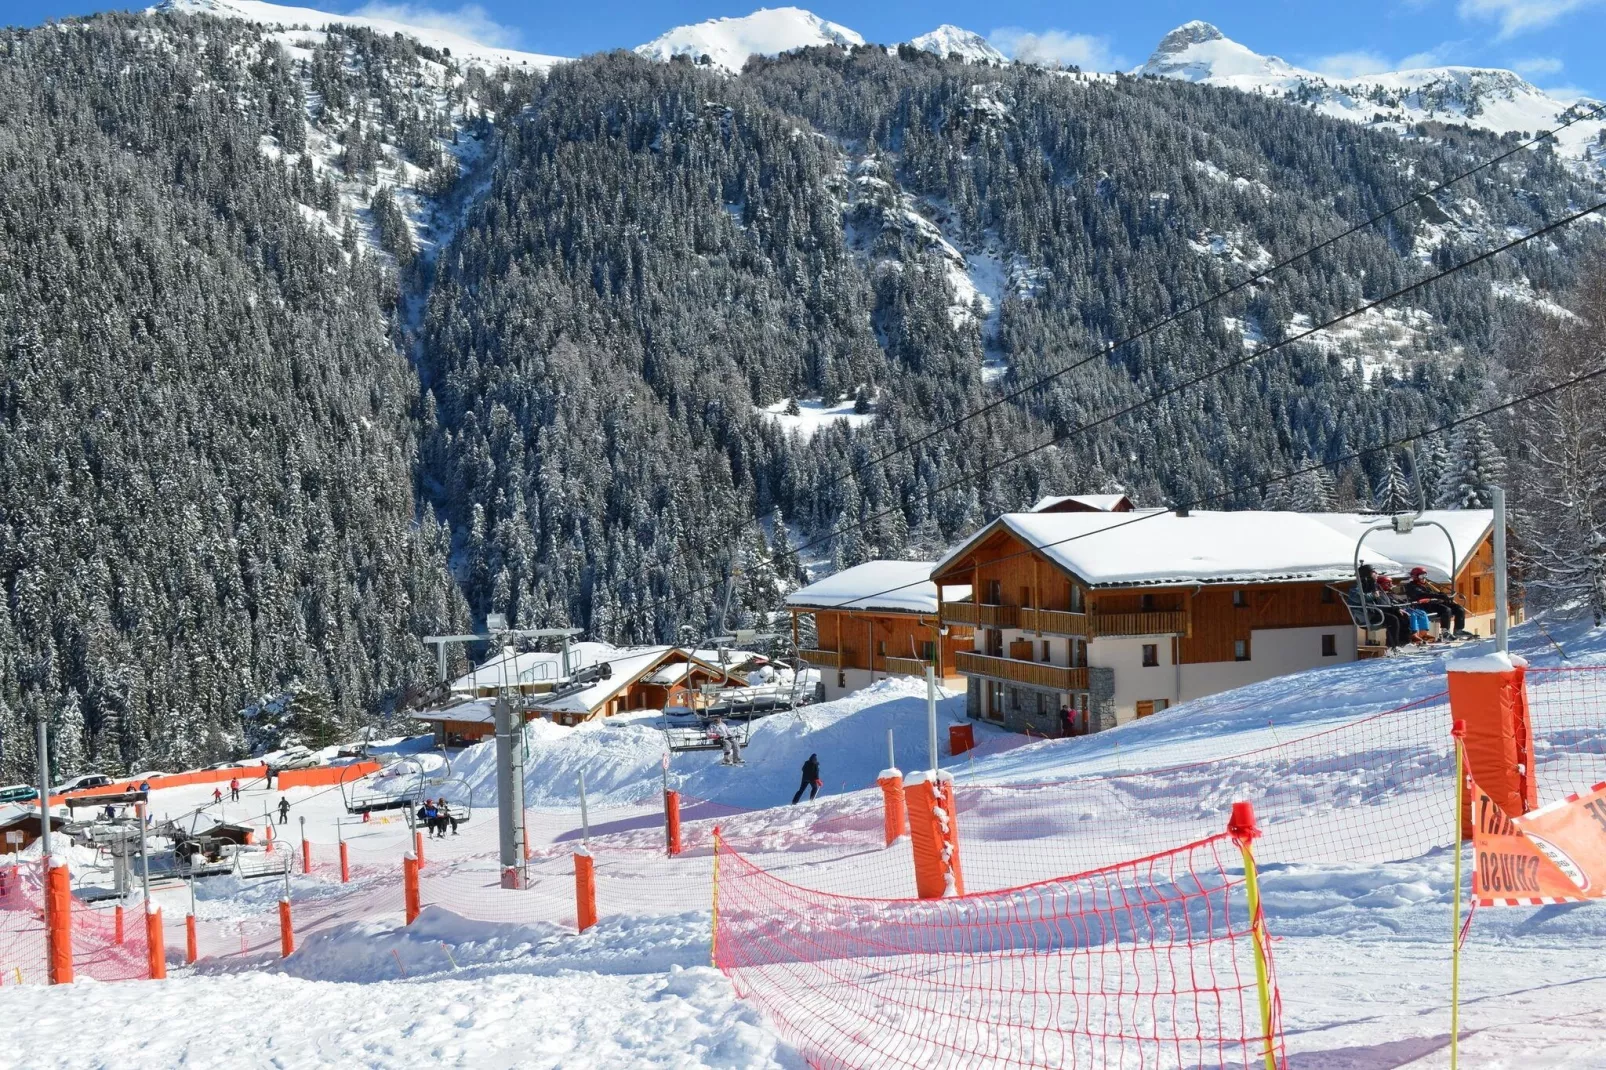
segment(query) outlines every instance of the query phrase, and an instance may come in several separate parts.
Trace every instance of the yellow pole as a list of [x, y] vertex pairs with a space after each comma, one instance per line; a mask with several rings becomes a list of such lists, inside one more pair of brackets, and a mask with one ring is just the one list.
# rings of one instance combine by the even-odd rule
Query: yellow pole
[[713, 830], [713, 868], [712, 901], [711, 948], [711, 965], [718, 969], [717, 948], [718, 914], [718, 880], [719, 870], [720, 834], [717, 825]]
[[1257, 869], [1252, 852], [1252, 839], [1259, 835], [1251, 804], [1247, 802], [1234, 803], [1229, 830], [1241, 852], [1243, 861], [1262, 1030], [1265, 1046], [1264, 1059], [1266, 1070], [1278, 1070], [1274, 1031], [1267, 951], [1269, 944], [1261, 908]]
[[1458, 1069], [1459, 999], [1459, 973], [1463, 852], [1462, 847], [1463, 829], [1462, 798], [1465, 777], [1464, 758], [1461, 736], [1464, 732], [1464, 723], [1457, 721], [1452, 730], [1455, 737], [1455, 789], [1453, 799], [1455, 818], [1453, 912], [1452, 929], [1452, 958], [1450, 1040], [1450, 1069]]

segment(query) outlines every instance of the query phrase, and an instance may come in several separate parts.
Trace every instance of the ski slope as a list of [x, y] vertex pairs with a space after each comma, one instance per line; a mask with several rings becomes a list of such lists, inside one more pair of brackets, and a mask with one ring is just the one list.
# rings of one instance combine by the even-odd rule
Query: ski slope
[[[494, 877], [493, 792], [490, 744], [453, 754], [450, 774], [472, 797], [474, 815], [459, 837], [428, 842], [432, 889], [465, 889], [454, 910], [431, 906], [411, 928], [384, 912], [308, 934], [295, 956], [281, 962], [271, 950], [171, 969], [168, 982], [49, 989], [28, 983], [6, 995], [15, 1012], [0, 1019], [0, 1051], [28, 1050], [30, 1067], [517, 1065], [579, 1067], [801, 1067], [801, 1057], [708, 966], [709, 880], [703, 805], [747, 855], [787, 881], [851, 894], [908, 895], [907, 847], [865, 851], [863, 831], [880, 827], [878, 794], [867, 789], [886, 763], [886, 729], [893, 729], [898, 764], [910, 771], [926, 764], [923, 684], [889, 679], [864, 692], [757, 723], [743, 768], [720, 767], [714, 753], [675, 754], [667, 776], [688, 798], [688, 857], [666, 863], [655, 809], [664, 753], [648, 723], [530, 728], [525, 782], [537, 829], [534, 897], [548, 896], [551, 920], [508, 920], [493, 908], [514, 893], [466, 894]], [[941, 758], [958, 779], [967, 876], [991, 887], [1083, 852], [1128, 849], [1215, 826], [1233, 796], [1303, 791], [1317, 821], [1349, 791], [1373, 791], [1352, 773], [1395, 760], [1363, 733], [1332, 732], [1308, 743], [1314, 755], [1345, 759], [1339, 776], [1251, 753], [1431, 697], [1444, 686], [1437, 657], [1418, 655], [1327, 669], [1197, 701], [1096, 737], [1032, 743], [983, 729], [976, 753]], [[1438, 846], [1379, 861], [1394, 848], [1385, 841], [1374, 858], [1267, 862], [1262, 875], [1293, 1068], [1445, 1067], [1452, 853]], [[1490, 1065], [1599, 1066], [1606, 1062], [1606, 984], [1593, 960], [1606, 935], [1606, 908], [1582, 907], [1479, 911], [1464, 956], [1464, 1065]], [[573, 888], [568, 862], [581, 770], [591, 788], [592, 849], [599, 861], [600, 925], [577, 937], [565, 909]], [[1514, 630], [1514, 646], [1537, 665], [1606, 663], [1606, 630], [1532, 625]], [[1360, 829], [1387, 828], [1400, 804], [1450, 806], [1442, 775], [1387, 779], [1365, 803]], [[214, 919], [253, 915], [277, 900], [279, 882], [201, 882], [199, 915]], [[363, 864], [391, 873], [409, 838], [405, 822], [382, 818], [342, 830]], [[338, 790], [292, 789], [292, 831], [304, 815], [311, 840], [328, 845], [343, 811]], [[788, 806], [800, 763], [810, 752], [820, 755], [827, 789], [816, 803]], [[314, 914], [340, 887], [297, 874], [291, 884], [298, 911]], [[210, 804], [206, 787], [161, 792], [158, 808]], [[279, 798], [252, 783], [238, 812], [259, 814]], [[181, 889], [158, 894], [171, 920], [186, 909]], [[943, 696], [941, 723], [963, 719], [962, 697]], [[1391, 713], [1369, 723], [1406, 729], [1411, 715]], [[53, 1038], [45, 1049], [20, 1047], [41, 1027]], [[1442, 707], [1420, 716], [1440, 736]], [[183, 1023], [214, 1023], [228, 1043]]]

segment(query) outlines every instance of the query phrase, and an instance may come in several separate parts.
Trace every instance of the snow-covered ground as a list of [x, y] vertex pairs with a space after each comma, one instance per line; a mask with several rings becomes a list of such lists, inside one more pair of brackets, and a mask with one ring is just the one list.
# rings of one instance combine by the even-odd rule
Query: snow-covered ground
[[[394, 876], [410, 830], [395, 816], [341, 827], [362, 872], [346, 890], [326, 870], [336, 822], [345, 816], [339, 789], [291, 789], [292, 826], [304, 815], [323, 871], [291, 882], [302, 939], [296, 955], [278, 960], [271, 929], [244, 954], [206, 959], [158, 984], [24, 987], [7, 995], [0, 1051], [28, 1051], [27, 1065], [51, 1067], [449, 1065], [799, 1067], [803, 1056], [709, 967], [709, 827], [716, 819], [743, 855], [796, 885], [877, 897], [907, 896], [912, 883], [907, 847], [882, 848], [876, 775], [887, 764], [886, 730], [893, 729], [896, 763], [908, 770], [926, 765], [923, 685], [895, 678], [843, 699], [758, 722], [740, 768], [721, 767], [712, 753], [674, 754], [667, 777], [686, 797], [686, 855], [665, 859], [658, 808], [664, 746], [647, 722], [530, 728], [525, 783], [532, 814], [532, 889], [522, 893], [497, 890], [491, 745], [451, 754], [447, 793], [474, 807], [459, 836], [427, 842], [423, 917], [403, 927]], [[1450, 901], [1449, 790], [1438, 658], [1418, 655], [1326, 669], [1201, 700], [1091, 738], [1030, 743], [981, 726], [977, 751], [941, 761], [956, 774], [970, 890], [1070, 872], [1086, 859], [1127, 857], [1217, 831], [1233, 798], [1254, 797], [1265, 825], [1263, 881], [1292, 1067], [1447, 1066]], [[1479, 911], [1464, 957], [1462, 1058], [1470, 1065], [1599, 1066], [1606, 1062], [1606, 982], [1593, 961], [1606, 933], [1606, 908], [1591, 906]], [[1517, 628], [1514, 646], [1539, 665], [1606, 664], [1606, 630], [1554, 624]], [[578, 839], [577, 781], [585, 771], [602, 922], [585, 935], [573, 935], [570, 851]], [[279, 881], [201, 881], [199, 914], [211, 927], [254, 924], [278, 899]], [[1599, 751], [1598, 741], [1541, 727], [1541, 780], [1562, 767], [1557, 744]], [[826, 790], [817, 802], [788, 806], [803, 757], [819, 754]], [[162, 791], [157, 809], [209, 804], [209, 787]], [[252, 783], [238, 813], [259, 815], [279, 797]], [[158, 893], [169, 919], [181, 918], [188, 899], [180, 887]], [[963, 720], [963, 696], [943, 696], [941, 726]], [[51, 1044], [21, 1046], [42, 1032]]]

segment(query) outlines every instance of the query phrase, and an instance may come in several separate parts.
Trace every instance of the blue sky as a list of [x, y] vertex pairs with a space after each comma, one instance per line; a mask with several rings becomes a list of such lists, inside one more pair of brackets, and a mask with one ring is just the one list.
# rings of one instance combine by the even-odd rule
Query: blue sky
[[[1351, 0], [1347, 3], [1318, 3], [1313, 0], [1169, 0], [1081, 6], [1025, 0], [889, 0], [869, 5], [842, 0], [800, 4], [877, 42], [904, 40], [948, 21], [1017, 48], [1024, 42], [1040, 52], [1104, 70], [1141, 64], [1163, 33], [1192, 18], [1215, 22], [1226, 35], [1258, 51], [1344, 76], [1413, 65], [1457, 64], [1514, 68], [1544, 88], [1606, 94], [1606, 0]], [[363, 9], [416, 21], [433, 21], [487, 41], [551, 54], [570, 55], [638, 44], [677, 24], [746, 13], [760, 4], [709, 0], [595, 0], [542, 3], [495, 0], [461, 4], [446, 0], [299, 0], [304, 5], [348, 13]], [[20, 26], [121, 5], [86, 0], [0, 0], [0, 22]]]

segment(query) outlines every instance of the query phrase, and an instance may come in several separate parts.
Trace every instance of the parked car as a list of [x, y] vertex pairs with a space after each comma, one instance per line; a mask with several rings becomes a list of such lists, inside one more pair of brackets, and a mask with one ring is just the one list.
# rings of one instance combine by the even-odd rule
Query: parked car
[[276, 775], [282, 771], [310, 768], [320, 764], [318, 757], [306, 747], [290, 747], [268, 760], [268, 770], [270, 775]]
[[37, 798], [37, 788], [31, 785], [21, 784], [0, 787], [0, 803], [12, 803], [32, 800]]
[[86, 774], [68, 780], [52, 788], [52, 794], [61, 794], [106, 786], [114, 783], [112, 778], [103, 774]]

